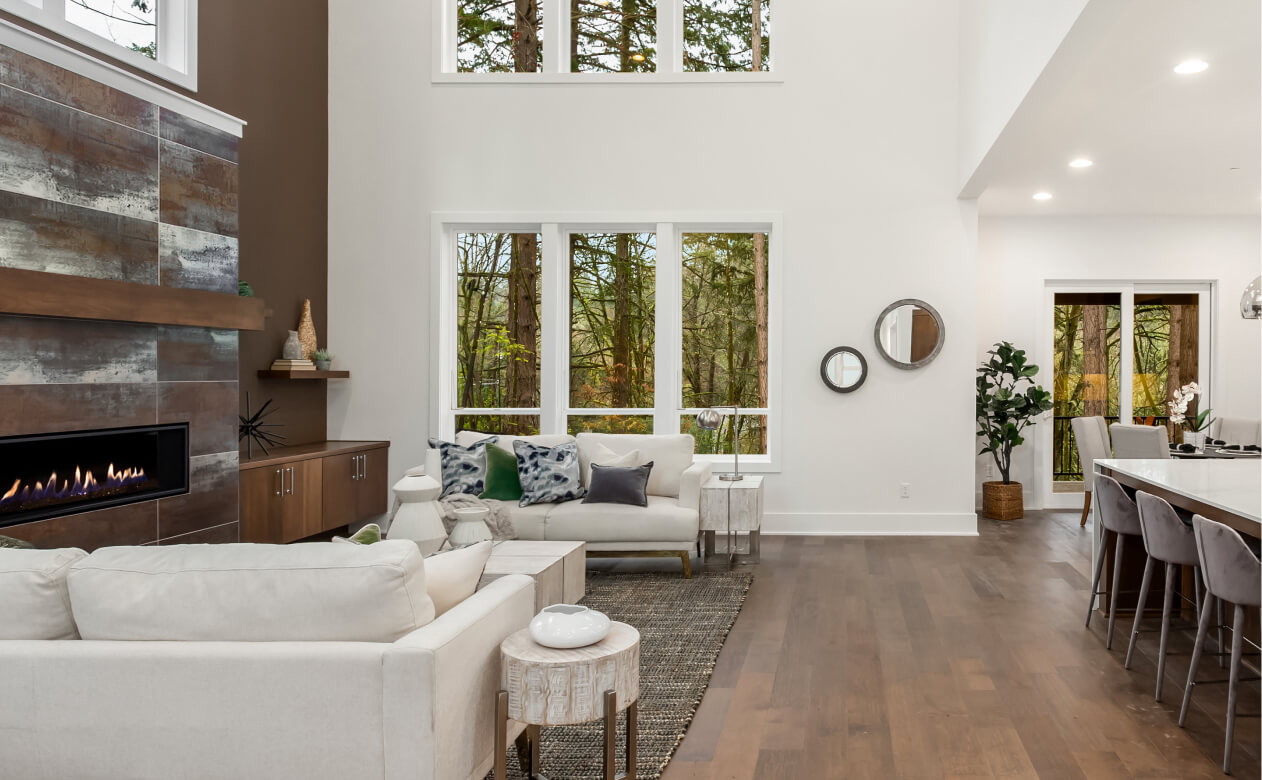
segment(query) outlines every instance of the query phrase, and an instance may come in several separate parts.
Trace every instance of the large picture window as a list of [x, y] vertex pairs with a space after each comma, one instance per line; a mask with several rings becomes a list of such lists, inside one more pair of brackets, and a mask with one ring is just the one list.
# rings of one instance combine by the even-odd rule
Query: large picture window
[[436, 353], [436, 434], [450, 438], [460, 429], [509, 434], [602, 432], [617, 433], [692, 433], [698, 454], [720, 462], [732, 459], [732, 414], [718, 431], [704, 431], [694, 424], [697, 412], [710, 407], [741, 407], [739, 446], [743, 466], [773, 470], [778, 443], [776, 304], [779, 236], [775, 217], [756, 222], [707, 220], [702, 224], [668, 220], [634, 223], [603, 219], [579, 222], [508, 219], [481, 222], [454, 215], [437, 215], [436, 328], [441, 346]]

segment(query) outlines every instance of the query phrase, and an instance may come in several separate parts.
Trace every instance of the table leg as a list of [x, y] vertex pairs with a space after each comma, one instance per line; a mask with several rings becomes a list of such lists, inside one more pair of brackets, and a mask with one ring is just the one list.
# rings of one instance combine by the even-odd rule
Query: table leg
[[617, 736], [616, 732], [617, 722], [616, 693], [613, 689], [604, 692], [604, 780], [617, 780], [616, 769], [616, 744]]
[[638, 736], [638, 699], [631, 703], [627, 711], [626, 754], [626, 772], [624, 776], [632, 780], [636, 779], [638, 766], [636, 752]]
[[527, 756], [528, 764], [526, 776], [532, 779], [538, 777], [541, 770], [540, 751], [540, 737], [541, 727], [537, 725], [529, 725], [526, 730], [528, 745]]
[[708, 558], [715, 554], [715, 531], [711, 530], [707, 530], [703, 532], [704, 534], [704, 543], [705, 557]]
[[753, 562], [756, 563], [760, 562], [760, 531], [757, 529], [750, 531], [750, 554]]
[[506, 780], [507, 760], [507, 728], [508, 706], [508, 691], [501, 690], [497, 693], [496, 708], [495, 737], [494, 750], [494, 780]]

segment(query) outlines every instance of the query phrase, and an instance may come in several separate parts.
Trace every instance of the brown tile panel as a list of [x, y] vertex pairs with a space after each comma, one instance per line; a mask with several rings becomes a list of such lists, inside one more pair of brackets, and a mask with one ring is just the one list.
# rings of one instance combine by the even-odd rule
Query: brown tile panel
[[150, 284], [158, 284], [159, 226], [155, 223], [12, 192], [0, 191], [0, 266], [86, 277]]
[[169, 141], [161, 141], [161, 222], [234, 237], [238, 234], [238, 172], [236, 164]]
[[224, 159], [234, 163], [238, 163], [238, 139], [235, 135], [221, 131], [165, 108], [160, 108], [160, 137]]
[[160, 283], [165, 286], [232, 293], [238, 292], [238, 238], [171, 225], [162, 224], [159, 228]]
[[130, 217], [158, 220], [158, 140], [154, 136], [0, 85], [0, 189], [26, 194]]
[[0, 435], [8, 435], [67, 431], [152, 424], [156, 422], [157, 384], [56, 384], [52, 385], [18, 385], [0, 386]]
[[238, 401], [238, 383], [233, 382], [161, 382], [158, 386], [159, 423], [186, 422], [190, 423], [190, 455], [194, 456], [224, 452], [237, 449]]
[[162, 539], [238, 521], [238, 454], [234, 451], [190, 458], [190, 492], [185, 495], [159, 499], [159, 535]]
[[239, 534], [239, 525], [236, 521], [218, 526], [175, 537], [161, 539], [157, 544], [161, 545], [190, 544], [217, 544], [236, 543], [240, 541]]
[[157, 106], [123, 92], [5, 46], [0, 46], [0, 83], [154, 135], [158, 134], [159, 114]]
[[161, 381], [235, 381], [237, 377], [238, 332], [234, 330], [224, 330], [170, 326], [159, 326], [157, 336], [157, 378]]
[[153, 326], [107, 323], [89, 325], [71, 320], [0, 315], [0, 385], [31, 385], [65, 383], [99, 383], [120, 384], [154, 382], [158, 377], [157, 328]]
[[157, 500], [139, 503], [0, 528], [0, 534], [27, 541], [40, 548], [77, 547], [90, 551], [105, 546], [138, 545], [153, 541], [157, 538]]

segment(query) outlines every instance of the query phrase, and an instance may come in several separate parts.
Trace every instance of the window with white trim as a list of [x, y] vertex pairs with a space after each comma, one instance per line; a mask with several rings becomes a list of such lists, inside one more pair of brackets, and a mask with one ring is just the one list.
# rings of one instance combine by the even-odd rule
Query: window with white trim
[[770, 0], [437, 0], [435, 7], [435, 76], [458, 73], [468, 77], [458, 80], [478, 80], [492, 74], [504, 74], [492, 80], [586, 80], [555, 77], [585, 74], [639, 74], [641, 80], [701, 79], [701, 73], [766, 74], [772, 70]]
[[0, 8], [37, 24], [53, 32], [89, 47], [113, 59], [133, 66], [188, 89], [196, 89], [196, 56], [197, 0], [0, 0]]
[[[774, 470], [778, 443], [778, 219], [610, 221], [602, 218], [560, 221], [472, 218], [441, 214], [435, 216], [435, 415], [432, 421], [436, 435], [450, 440], [460, 429], [516, 435], [598, 432], [625, 433], [691, 433], [697, 440], [697, 453], [717, 462], [731, 461], [733, 415], [721, 407], [740, 406], [739, 446], [743, 467]], [[726, 419], [718, 431], [701, 430], [694, 422], [697, 412], [718, 407]]]

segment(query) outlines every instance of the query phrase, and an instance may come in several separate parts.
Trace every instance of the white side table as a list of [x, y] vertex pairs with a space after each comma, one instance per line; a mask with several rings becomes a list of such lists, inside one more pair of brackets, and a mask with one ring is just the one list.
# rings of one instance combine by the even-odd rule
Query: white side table
[[[729, 563], [742, 562], [758, 562], [760, 558], [760, 531], [763, 514], [763, 477], [759, 475], [745, 475], [740, 481], [725, 481], [716, 476], [712, 477], [702, 486], [700, 498], [700, 529], [704, 536], [704, 553], [707, 558], [714, 553], [716, 531], [727, 535]], [[749, 554], [736, 554], [737, 534], [749, 534]]]
[[[518, 630], [501, 643], [502, 687], [497, 696], [494, 779], [505, 780], [507, 768], [507, 723], [509, 719], [526, 724], [528, 765], [526, 775], [533, 779], [539, 777], [539, 736], [541, 726], [570, 725], [600, 719], [604, 721], [604, 780], [634, 779], [636, 772], [637, 708], [639, 686], [639, 633], [633, 626], [614, 621], [608, 635], [598, 643], [581, 648], [559, 649], [545, 647], [535, 642], [527, 629]], [[617, 712], [627, 710], [626, 773], [616, 772]]]

